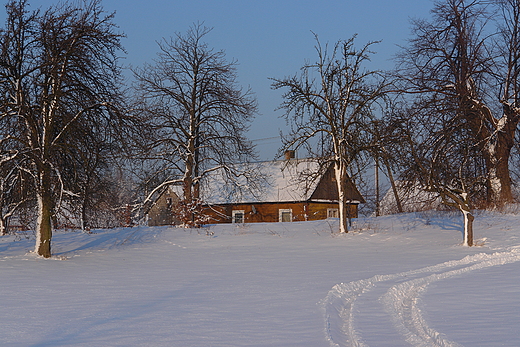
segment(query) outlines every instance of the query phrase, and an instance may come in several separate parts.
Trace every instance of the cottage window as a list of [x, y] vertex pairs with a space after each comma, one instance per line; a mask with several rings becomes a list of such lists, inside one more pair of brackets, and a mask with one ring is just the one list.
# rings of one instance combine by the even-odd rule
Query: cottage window
[[241, 224], [245, 223], [244, 222], [245, 211], [243, 210], [233, 210], [232, 213], [232, 223]]
[[339, 216], [339, 210], [334, 208], [330, 208], [328, 209], [327, 210], [327, 218], [338, 218]]
[[279, 222], [292, 222], [292, 209], [279, 209]]

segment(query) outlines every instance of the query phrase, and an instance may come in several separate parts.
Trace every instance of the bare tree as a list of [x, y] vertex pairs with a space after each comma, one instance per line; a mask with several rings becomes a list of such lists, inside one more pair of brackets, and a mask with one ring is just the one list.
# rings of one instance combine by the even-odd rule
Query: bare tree
[[[70, 201], [74, 206], [74, 212], [79, 218], [81, 230], [85, 231], [94, 228], [121, 226], [116, 217], [118, 209], [131, 202], [131, 200], [121, 201], [117, 197], [122, 193], [117, 191], [121, 183], [122, 177], [117, 177], [114, 170], [116, 166], [114, 162], [119, 158], [114, 158], [113, 147], [106, 144], [113, 141], [106, 139], [102, 143], [96, 135], [96, 137], [83, 142], [83, 146], [88, 146], [88, 150], [80, 151], [76, 159], [74, 172], [76, 177], [74, 190], [78, 194]], [[112, 220], [111, 224], [108, 219]]]
[[51, 257], [52, 221], [62, 200], [68, 196], [78, 197], [75, 185], [79, 166], [75, 165], [82, 151], [88, 150], [87, 140], [103, 141], [97, 134], [106, 134], [125, 125], [119, 110], [119, 69], [117, 55], [121, 48], [120, 42], [121, 34], [117, 34], [112, 15], [104, 13], [99, 0], [74, 5], [66, 3], [43, 11], [30, 11], [25, 0], [8, 2], [6, 26], [1, 33], [0, 81], [2, 92], [2, 122], [9, 123], [12, 127], [1, 127], [5, 132], [1, 137], [8, 140], [11, 147], [18, 148], [23, 155], [27, 164], [23, 169], [32, 177], [38, 209], [36, 253], [45, 257]]
[[[518, 93], [520, 86], [519, 74], [520, 42], [519, 32], [520, 24], [519, 19], [520, 3], [514, 0], [486, 1], [444, 0], [435, 2], [432, 21], [418, 20], [413, 22], [413, 36], [409, 45], [399, 56], [400, 79], [403, 83], [402, 90], [419, 96], [424, 106], [444, 115], [451, 114], [447, 119], [454, 122], [459, 118], [471, 133], [480, 151], [486, 171], [488, 204], [493, 207], [500, 207], [505, 203], [513, 201], [509, 164], [520, 118], [520, 107]], [[499, 23], [497, 27], [491, 27], [492, 23]]]
[[398, 133], [395, 133], [390, 125], [385, 123], [385, 119], [377, 119], [372, 122], [370, 129], [372, 142], [370, 146], [370, 150], [375, 162], [376, 178], [376, 217], [380, 214], [378, 171], [381, 165], [386, 169], [385, 174], [389, 180], [396, 204], [397, 213], [402, 213], [403, 209], [401, 199], [394, 176], [395, 169], [399, 167], [397, 162], [399, 151], [395, 149], [402, 143], [402, 139]]
[[304, 65], [299, 74], [281, 79], [273, 79], [273, 89], [286, 89], [281, 107], [286, 110], [285, 118], [292, 124], [292, 129], [285, 141], [283, 150], [305, 147], [309, 150], [311, 155], [321, 158], [322, 168], [333, 163], [339, 196], [340, 232], [348, 232], [348, 215], [346, 193], [349, 172], [364, 151], [368, 149], [370, 142], [366, 129], [372, 117], [373, 107], [384, 95], [385, 83], [379, 72], [366, 69], [364, 65], [370, 59], [372, 42], [357, 50], [354, 46], [354, 37], [348, 40], [339, 40], [329, 52], [327, 45], [323, 47], [315, 34], [318, 58], [315, 63]]
[[8, 233], [8, 227], [10, 218], [14, 216], [21, 206], [34, 199], [34, 195], [31, 192], [28, 182], [29, 180], [25, 171], [21, 169], [24, 165], [18, 151], [2, 149], [0, 163], [0, 235], [4, 235]]
[[[386, 120], [387, 129], [402, 140], [397, 144], [389, 143], [390, 148], [394, 151], [399, 153], [397, 157], [401, 162], [403, 170], [400, 174], [402, 184], [400, 188], [409, 189], [415, 189], [418, 185], [426, 192], [432, 193], [440, 197], [443, 204], [457, 209], [464, 215], [464, 245], [473, 246], [473, 230], [472, 225], [474, 218], [472, 211], [473, 207], [486, 199], [486, 175], [483, 168], [479, 145], [472, 132], [468, 130], [465, 120], [461, 118], [452, 118], [448, 115], [443, 116], [428, 108], [422, 103], [388, 116]], [[421, 117], [409, 113], [425, 113]]]
[[243, 91], [237, 84], [236, 61], [226, 61], [224, 52], [211, 49], [203, 40], [211, 30], [200, 23], [192, 25], [186, 34], [178, 34], [169, 40], [163, 39], [159, 44], [160, 51], [154, 65], [148, 64], [135, 70], [137, 98], [141, 103], [138, 107], [150, 122], [151, 130], [146, 155], [148, 159], [154, 159], [158, 165], [156, 172], [164, 177], [161, 182], [152, 189], [150, 196], [169, 184], [183, 183], [183, 203], [189, 205], [200, 200], [200, 183], [208, 173], [215, 170], [224, 170], [230, 178], [239, 174], [234, 164], [249, 161], [255, 157], [253, 145], [245, 136], [252, 118], [256, 111], [256, 101], [250, 90]]

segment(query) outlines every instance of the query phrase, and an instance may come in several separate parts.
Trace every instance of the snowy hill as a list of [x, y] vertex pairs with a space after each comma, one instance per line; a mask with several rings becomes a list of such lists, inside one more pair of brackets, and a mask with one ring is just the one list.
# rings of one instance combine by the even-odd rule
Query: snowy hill
[[31, 235], [0, 236], [0, 267], [2, 302], [0, 309], [0, 346], [348, 346], [520, 346], [520, 304], [520, 216], [482, 213], [475, 219], [475, 237], [482, 246], [469, 248], [461, 246], [461, 220], [458, 215], [421, 213], [355, 220], [354, 232], [344, 235], [337, 234], [337, 221], [212, 226], [198, 230], [163, 227], [142, 227], [95, 231], [91, 234], [76, 232], [55, 234], [53, 246], [55, 257], [48, 259], [38, 258], [31, 253], [34, 241]]

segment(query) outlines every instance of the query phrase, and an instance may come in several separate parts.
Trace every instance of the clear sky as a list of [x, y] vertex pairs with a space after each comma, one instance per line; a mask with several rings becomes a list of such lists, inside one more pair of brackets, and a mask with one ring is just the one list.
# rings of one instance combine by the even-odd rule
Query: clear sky
[[[405, 44], [410, 35], [410, 18], [427, 18], [434, 3], [430, 0], [255, 0], [104, 0], [103, 5], [108, 12], [116, 11], [115, 22], [126, 35], [123, 43], [128, 53], [124, 61], [126, 65], [138, 66], [153, 59], [158, 51], [156, 41], [187, 30], [191, 24], [199, 21], [215, 29], [205, 38], [211, 48], [225, 51], [228, 59], [236, 59], [238, 63], [239, 82], [245, 87], [250, 86], [258, 98], [259, 112], [252, 125], [249, 137], [256, 141], [262, 159], [273, 159], [280, 141], [271, 137], [278, 137], [280, 132], [287, 129], [285, 121], [279, 118], [283, 112], [276, 109], [281, 102], [281, 91], [272, 91], [270, 77], [279, 78], [294, 74], [307, 61], [315, 59], [313, 31], [318, 35], [322, 43], [329, 42], [333, 43], [340, 39], [347, 39], [358, 33], [357, 47], [371, 41], [383, 41], [374, 47], [377, 52], [370, 67], [376, 69], [387, 69], [393, 66], [391, 59], [397, 51], [397, 45]], [[45, 8], [58, 2], [50, 0], [30, 0], [31, 6]], [[2, 11], [0, 18], [3, 26], [6, 11]]]

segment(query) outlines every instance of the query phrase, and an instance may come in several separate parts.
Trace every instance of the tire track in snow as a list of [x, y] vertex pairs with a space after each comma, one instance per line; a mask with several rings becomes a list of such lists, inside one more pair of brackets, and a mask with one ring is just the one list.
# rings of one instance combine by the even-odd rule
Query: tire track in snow
[[[514, 251], [489, 254], [483, 253], [466, 257], [460, 260], [447, 262], [420, 269], [395, 274], [379, 275], [366, 279], [335, 285], [320, 303], [324, 312], [325, 334], [330, 346], [339, 347], [349, 346], [362, 347], [368, 346], [355, 328], [354, 308], [358, 297], [367, 293], [376, 286], [384, 286], [389, 287], [388, 291], [380, 298], [385, 310], [390, 316], [397, 331], [411, 344], [415, 346], [461, 346], [455, 342], [445, 339], [442, 334], [429, 327], [423, 318], [417, 305], [417, 300], [430, 283], [480, 269], [520, 261], [520, 252]], [[396, 284], [401, 278], [413, 278], [405, 282]]]
[[367, 346], [358, 335], [354, 327], [353, 309], [357, 298], [361, 295], [366, 293], [381, 282], [394, 281], [398, 279], [406, 277], [408, 278], [426, 273], [444, 271], [448, 268], [456, 267], [477, 261], [467, 257], [459, 261], [451, 261], [424, 268], [395, 274], [383, 275], [377, 275], [370, 278], [336, 285], [330, 290], [325, 299], [321, 300], [321, 305], [324, 310], [326, 337], [331, 346]]

